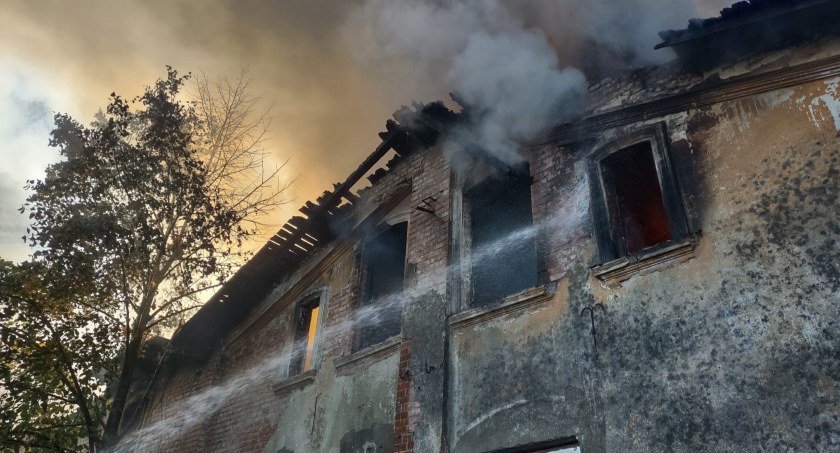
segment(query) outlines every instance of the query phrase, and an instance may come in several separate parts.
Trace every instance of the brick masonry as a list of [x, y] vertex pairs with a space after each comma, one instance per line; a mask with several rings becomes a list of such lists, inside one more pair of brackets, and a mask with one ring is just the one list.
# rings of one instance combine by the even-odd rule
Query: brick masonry
[[394, 423], [394, 453], [408, 453], [414, 451], [413, 434], [413, 426], [415, 421], [411, 416], [411, 389], [412, 385], [409, 367], [410, 349], [410, 340], [404, 340], [401, 345], [400, 352], [399, 372], [397, 376], [397, 404], [396, 415]]
[[[456, 187], [443, 145], [402, 158], [378, 183], [362, 192], [363, 202], [377, 207], [405, 183], [411, 186], [403, 327], [399, 347], [382, 354], [353, 353], [354, 315], [362, 278], [358, 243], [323, 251], [311, 261], [332, 260], [313, 277], [305, 269], [278, 285], [244, 325], [220, 342], [207, 362], [170, 365], [158, 380], [142, 426], [151, 430], [136, 451], [306, 452], [311, 451], [479, 452], [575, 437], [585, 453], [612, 451], [829, 451], [840, 448], [838, 344], [831, 327], [839, 315], [836, 237], [837, 173], [840, 145], [837, 138], [838, 80], [828, 79], [606, 130], [568, 145], [548, 144], [523, 150], [532, 175], [531, 196], [540, 283], [553, 289], [551, 301], [520, 310], [514, 307], [467, 326], [449, 326], [451, 311], [468, 309], [449, 300], [462, 275], [449, 275]], [[631, 278], [618, 287], [603, 286], [589, 268], [596, 249], [592, 234], [587, 156], [597, 142], [618, 137], [632, 129], [664, 122], [689, 221], [702, 233], [691, 260]], [[311, 380], [279, 396], [272, 388], [286, 381], [295, 299], [283, 297], [320, 288], [327, 291], [318, 369]], [[657, 68], [592, 84], [594, 111], [606, 111], [685, 90], [699, 83], [698, 76], [679, 74], [672, 68]], [[838, 43], [817, 43], [822, 47], [782, 56], [778, 61], [803, 62], [810, 56], [840, 53]], [[723, 69], [723, 76], [748, 72], [762, 64], [760, 60]], [[414, 209], [431, 199], [433, 213]], [[202, 397], [205, 404], [189, 408], [190, 397]], [[587, 307], [594, 311], [593, 319], [580, 315]]]

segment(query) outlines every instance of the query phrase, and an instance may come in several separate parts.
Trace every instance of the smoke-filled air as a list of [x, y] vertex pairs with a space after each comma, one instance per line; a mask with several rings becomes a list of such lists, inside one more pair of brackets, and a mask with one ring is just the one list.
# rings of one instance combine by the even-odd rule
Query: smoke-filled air
[[836, 334], [840, 293], [836, 183], [840, 145], [840, 1], [808, 0], [0, 0], [0, 452], [291, 451], [417, 452], [560, 451], [840, 451], [840, 343]]
[[139, 94], [142, 86], [163, 75], [167, 64], [183, 72], [203, 70], [210, 78], [235, 76], [242, 67], [247, 67], [262, 108], [271, 107], [271, 132], [267, 146], [272, 158], [265, 165], [272, 169], [289, 159], [281, 177], [295, 182], [284, 195], [289, 202], [270, 217], [279, 226], [301, 204], [343, 178], [379, 143], [376, 135], [395, 109], [412, 101], [449, 100], [449, 92], [458, 91], [464, 100], [482, 111], [481, 122], [472, 132], [475, 140], [506, 161], [516, 161], [511, 142], [525, 138], [549, 124], [578, 114], [588, 78], [617, 69], [670, 59], [669, 51], [653, 51], [658, 30], [684, 27], [688, 18], [713, 15], [728, 2], [721, 0], [595, 0], [591, 1], [505, 0], [410, 1], [406, 0], [305, 1], [223, 0], [40, 2], [9, 0], [0, 5], [0, 173], [0, 255], [18, 261], [29, 253], [20, 239], [28, 222], [16, 212], [25, 199], [24, 181], [41, 176], [45, 166], [59, 157], [45, 145], [52, 112], [66, 112], [78, 118], [92, 118], [113, 91], [129, 98]]

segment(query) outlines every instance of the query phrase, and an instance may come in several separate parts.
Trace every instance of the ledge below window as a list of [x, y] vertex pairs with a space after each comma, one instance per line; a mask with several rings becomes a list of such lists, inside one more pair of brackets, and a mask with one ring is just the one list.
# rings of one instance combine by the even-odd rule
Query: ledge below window
[[592, 268], [594, 276], [610, 287], [615, 287], [635, 275], [643, 275], [673, 266], [686, 261], [694, 257], [694, 251], [698, 242], [698, 237], [692, 237], [677, 243], [668, 243], [645, 250], [629, 257], [623, 257]]
[[335, 361], [336, 373], [340, 376], [348, 375], [364, 369], [375, 363], [379, 362], [399, 350], [399, 346], [401, 342], [401, 337], [396, 335], [378, 344], [360, 350], [348, 356], [340, 358]]
[[548, 284], [522, 291], [506, 297], [498, 302], [489, 306], [471, 309], [454, 315], [450, 317], [449, 322], [450, 327], [455, 330], [461, 329], [488, 321], [509, 313], [520, 312], [532, 307], [542, 305], [551, 299], [556, 289], [556, 284]]
[[284, 396], [289, 394], [296, 389], [301, 389], [314, 382], [317, 373], [317, 369], [312, 369], [288, 378], [273, 385], [272, 389], [277, 396]]

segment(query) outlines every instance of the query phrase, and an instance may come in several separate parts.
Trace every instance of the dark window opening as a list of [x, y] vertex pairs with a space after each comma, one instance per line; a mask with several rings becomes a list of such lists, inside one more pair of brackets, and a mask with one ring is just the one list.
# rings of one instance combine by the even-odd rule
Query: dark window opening
[[523, 170], [517, 171], [501, 177], [492, 177], [480, 183], [464, 194], [469, 207], [472, 257], [471, 266], [472, 306], [485, 305], [522, 290], [537, 286], [537, 262], [532, 223], [531, 188], [530, 176], [526, 166]]
[[589, 158], [589, 177], [592, 193], [593, 232], [599, 248], [595, 266], [623, 257], [641, 253], [647, 250], [653, 252], [664, 244], [685, 239], [689, 236], [689, 228], [678, 184], [671, 160], [667, 130], [663, 122], [640, 129], [619, 140], [595, 150]]
[[654, 158], [651, 142], [647, 141], [619, 150], [600, 161], [611, 232], [619, 256], [631, 255], [641, 250], [670, 240], [672, 235]]
[[401, 325], [402, 295], [404, 280], [407, 238], [407, 221], [392, 226], [365, 244], [363, 254], [364, 265], [363, 270], [364, 279], [363, 294], [357, 316], [357, 330], [355, 350], [359, 350], [379, 343], [400, 333]]
[[319, 297], [315, 297], [304, 302], [298, 305], [296, 315], [295, 336], [290, 364], [290, 370], [289, 375], [292, 376], [309, 370], [314, 368], [314, 363], [315, 345], [318, 332]]

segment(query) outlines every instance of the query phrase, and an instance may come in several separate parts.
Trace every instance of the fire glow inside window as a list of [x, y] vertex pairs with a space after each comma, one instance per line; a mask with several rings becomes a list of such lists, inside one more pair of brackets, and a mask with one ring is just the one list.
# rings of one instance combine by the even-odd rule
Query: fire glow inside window
[[632, 255], [644, 249], [670, 240], [671, 234], [650, 142], [646, 141], [623, 149], [610, 155], [602, 161], [601, 167], [612, 235], [619, 248], [619, 252], [624, 255]]
[[289, 375], [295, 375], [315, 368], [315, 357], [318, 335], [319, 304], [320, 299], [316, 297], [299, 304], [297, 310], [295, 335]]
[[599, 254], [598, 258], [601, 264], [622, 257], [632, 256], [657, 246], [682, 239], [688, 235], [688, 225], [668, 149], [667, 133], [664, 124], [644, 129], [600, 148], [595, 151], [590, 159], [590, 179], [592, 190], [592, 212]]

